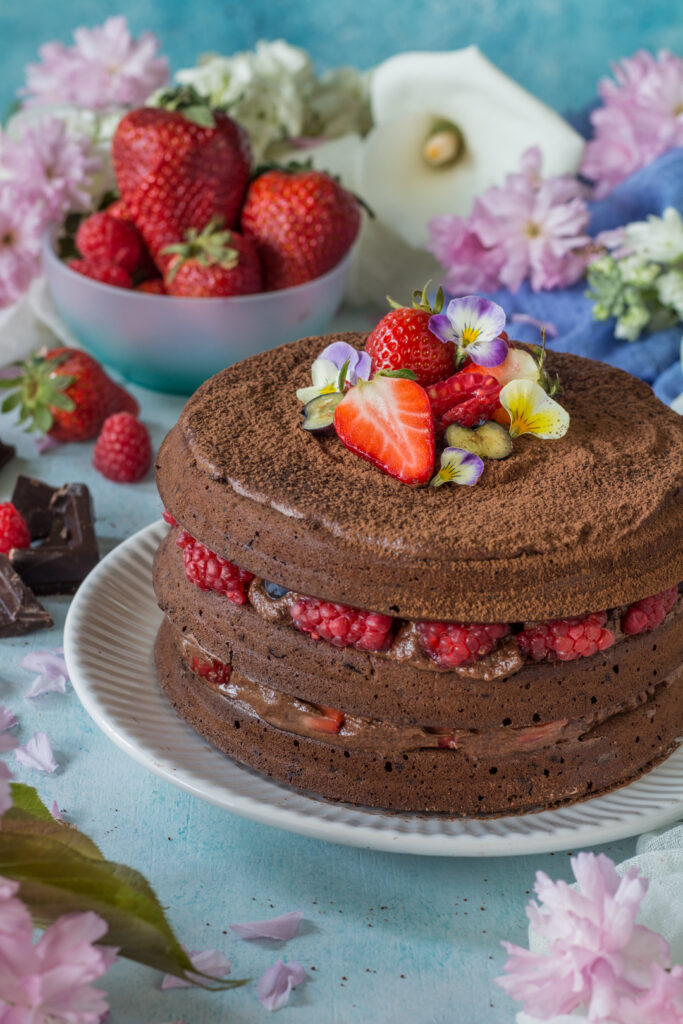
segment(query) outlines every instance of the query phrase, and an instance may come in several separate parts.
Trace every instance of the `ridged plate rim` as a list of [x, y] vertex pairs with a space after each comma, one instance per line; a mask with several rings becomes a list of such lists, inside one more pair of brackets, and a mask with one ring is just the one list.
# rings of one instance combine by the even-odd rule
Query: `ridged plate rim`
[[683, 746], [662, 764], [626, 787], [572, 806], [551, 811], [492, 819], [453, 819], [441, 816], [394, 814], [330, 802], [301, 793], [240, 766], [213, 748], [176, 715], [156, 679], [153, 660], [154, 637], [162, 618], [153, 594], [151, 569], [154, 552], [168, 528], [161, 519], [128, 538], [103, 559], [82, 584], [72, 602], [65, 625], [65, 655], [74, 689], [90, 717], [117, 746], [147, 769], [193, 795], [246, 818], [309, 837], [366, 849], [435, 856], [503, 856], [551, 852], [592, 846], [618, 840], [671, 823], [683, 814]]

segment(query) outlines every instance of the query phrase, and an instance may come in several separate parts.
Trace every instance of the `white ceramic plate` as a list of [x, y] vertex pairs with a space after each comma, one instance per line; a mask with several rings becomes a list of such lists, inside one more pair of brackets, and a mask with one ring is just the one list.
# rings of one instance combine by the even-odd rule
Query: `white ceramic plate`
[[357, 847], [416, 854], [447, 856], [506, 856], [588, 847], [637, 834], [672, 822], [683, 814], [683, 748], [679, 748], [666, 762], [627, 787], [565, 809], [491, 820], [452, 819], [441, 816], [399, 815], [333, 803], [301, 793], [235, 764], [208, 744], [178, 717], [156, 681], [152, 648], [161, 617], [152, 591], [151, 572], [153, 554], [168, 527], [157, 521], [127, 540], [102, 560], [78, 590], [70, 609], [65, 628], [65, 654], [73, 684], [86, 710], [106, 734], [129, 755], [156, 774], [191, 793], [239, 815], [300, 834]]

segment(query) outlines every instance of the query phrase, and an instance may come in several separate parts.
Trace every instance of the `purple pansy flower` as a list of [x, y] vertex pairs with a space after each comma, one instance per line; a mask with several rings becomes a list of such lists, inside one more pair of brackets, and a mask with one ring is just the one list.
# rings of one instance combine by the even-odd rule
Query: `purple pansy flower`
[[446, 447], [441, 455], [440, 468], [438, 472], [431, 481], [431, 486], [439, 487], [446, 483], [451, 482], [462, 485], [472, 486], [477, 482], [484, 468], [483, 460], [477, 455], [464, 449], [456, 447]]
[[334, 342], [326, 347], [313, 363], [311, 368], [312, 386], [297, 390], [297, 397], [304, 405], [323, 394], [329, 394], [340, 390], [339, 382], [342, 369], [347, 363], [346, 384], [355, 385], [359, 379], [369, 380], [372, 368], [371, 358], [366, 351], [359, 351], [345, 342]]
[[507, 343], [499, 336], [505, 327], [506, 318], [503, 310], [499, 305], [480, 296], [472, 295], [450, 300], [445, 314], [436, 314], [429, 319], [429, 329], [443, 342], [454, 342], [457, 348], [458, 363], [469, 357], [475, 364], [485, 367], [499, 366], [504, 360], [507, 354]]

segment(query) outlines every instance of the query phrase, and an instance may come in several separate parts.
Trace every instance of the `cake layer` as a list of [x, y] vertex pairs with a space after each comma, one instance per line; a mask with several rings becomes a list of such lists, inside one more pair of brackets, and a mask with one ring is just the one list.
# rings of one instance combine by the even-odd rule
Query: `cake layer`
[[407, 618], [491, 622], [552, 619], [626, 604], [662, 590], [683, 578], [683, 421], [654, 398], [648, 385], [609, 366], [568, 355], [549, 354], [548, 369], [562, 375], [563, 403], [572, 417], [568, 434], [558, 441], [542, 441], [528, 434], [516, 440], [511, 458], [488, 464], [476, 487], [409, 488], [347, 451], [335, 437], [317, 437], [300, 429], [296, 388], [310, 384], [310, 364], [330, 340], [344, 340], [361, 347], [365, 336], [353, 334], [308, 339], [262, 354], [223, 371], [198, 389], [162, 446], [157, 464], [159, 490], [168, 509], [191, 534], [226, 558], [261, 577], [308, 595]]
[[367, 750], [345, 744], [332, 735], [317, 739], [268, 724], [240, 695], [241, 673], [233, 667], [231, 679], [236, 697], [190, 672], [182, 657], [172, 625], [165, 619], [157, 639], [156, 660], [159, 679], [175, 708], [200, 734], [229, 756], [274, 778], [331, 799], [398, 810], [428, 811], [470, 816], [486, 816], [533, 811], [584, 798], [628, 782], [661, 760], [676, 744], [683, 715], [683, 688], [680, 684], [681, 671], [644, 691], [642, 703], [611, 716], [585, 733], [540, 748], [488, 753], [479, 746], [475, 757], [460, 749]]
[[456, 725], [462, 728], [523, 728], [539, 723], [600, 717], [633, 701], [648, 687], [661, 681], [680, 665], [683, 655], [683, 604], [680, 600], [663, 625], [650, 633], [621, 638], [613, 647], [586, 658], [564, 663], [527, 663], [512, 676], [489, 680], [473, 678], [456, 671], [438, 670], [430, 663], [423, 667], [347, 647], [341, 649], [297, 631], [292, 625], [263, 618], [251, 605], [237, 606], [217, 591], [202, 591], [185, 578], [181, 554], [171, 533], [161, 544], [155, 560], [154, 585], [159, 604], [183, 635], [194, 638], [207, 653], [248, 677], [305, 700], [343, 710], [349, 714], [429, 726]]

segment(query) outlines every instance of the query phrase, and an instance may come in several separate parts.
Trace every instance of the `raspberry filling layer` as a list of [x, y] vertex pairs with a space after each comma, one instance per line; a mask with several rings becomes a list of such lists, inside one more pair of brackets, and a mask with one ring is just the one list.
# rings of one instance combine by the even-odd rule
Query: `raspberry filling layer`
[[560, 743], [578, 741], [594, 728], [612, 716], [640, 706], [654, 697], [657, 687], [654, 683], [628, 700], [580, 718], [565, 718], [523, 728], [499, 727], [480, 732], [445, 725], [434, 727], [396, 723], [349, 715], [339, 710], [305, 701], [255, 682], [209, 655], [193, 640], [184, 635], [179, 640], [185, 666], [197, 677], [243, 708], [246, 714], [257, 717], [275, 728], [345, 748], [393, 753], [432, 749], [459, 750], [473, 760], [503, 757], [540, 750]]
[[535, 623], [511, 623], [411, 622], [289, 591], [278, 585], [255, 578], [253, 574], [217, 555], [183, 529], [166, 512], [164, 518], [179, 531], [175, 542], [182, 550], [186, 578], [201, 590], [216, 590], [237, 605], [251, 604], [257, 613], [270, 621], [288, 623], [315, 640], [321, 640], [338, 647], [349, 647], [425, 667], [447, 671], [486, 681], [507, 677], [519, 671], [526, 661], [564, 662], [588, 657], [605, 650], [624, 637], [650, 631], [661, 625], [677, 601], [679, 587], [675, 586], [621, 608], [591, 613], [578, 617]]

